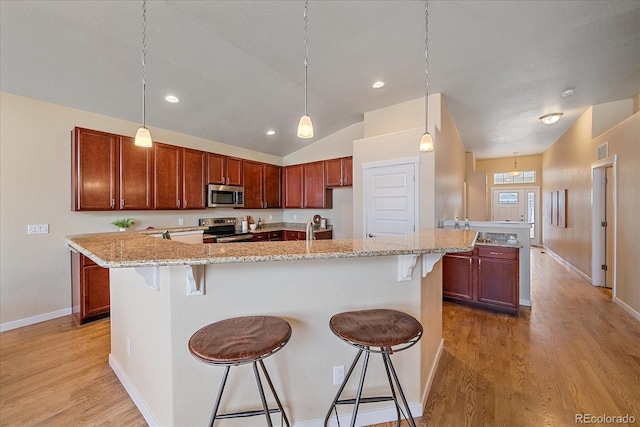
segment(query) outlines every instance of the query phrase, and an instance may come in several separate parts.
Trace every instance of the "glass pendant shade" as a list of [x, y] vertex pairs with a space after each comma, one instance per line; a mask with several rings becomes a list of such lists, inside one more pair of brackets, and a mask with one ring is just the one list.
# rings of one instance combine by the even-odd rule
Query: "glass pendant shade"
[[305, 114], [300, 119], [298, 127], [297, 136], [301, 138], [312, 138], [314, 135], [312, 122], [310, 117]]
[[142, 126], [138, 130], [135, 137], [135, 144], [136, 146], [145, 147], [151, 147], [152, 145], [152, 139], [149, 131], [146, 127]]
[[522, 171], [518, 170], [514, 170], [509, 172], [509, 175], [514, 176], [518, 176], [522, 174]]
[[435, 150], [434, 149], [434, 142], [432, 137], [429, 132], [426, 132], [422, 135], [419, 146], [419, 151], [423, 152], [427, 152]]

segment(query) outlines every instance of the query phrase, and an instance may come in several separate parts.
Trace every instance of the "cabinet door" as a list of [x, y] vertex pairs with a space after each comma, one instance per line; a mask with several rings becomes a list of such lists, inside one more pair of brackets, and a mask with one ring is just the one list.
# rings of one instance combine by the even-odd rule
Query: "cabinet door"
[[343, 169], [343, 179], [342, 186], [353, 186], [353, 166], [352, 157], [347, 157], [342, 159], [343, 160], [342, 165]]
[[314, 238], [317, 240], [327, 240], [332, 239], [332, 230], [328, 230], [324, 231], [319, 231], [314, 234]]
[[228, 157], [226, 160], [226, 178], [228, 185], [237, 186], [243, 186], [243, 160], [238, 158]]
[[264, 174], [263, 172], [264, 166], [262, 163], [251, 161], [244, 161], [243, 169], [244, 181], [244, 208], [262, 208], [263, 204], [262, 203]]
[[263, 208], [282, 208], [281, 183], [281, 167], [275, 165], [265, 164], [264, 169], [264, 192], [263, 196], [264, 203]]
[[202, 151], [184, 148], [182, 154], [182, 201], [181, 205], [182, 209], [202, 209], [206, 208], [206, 190], [205, 190], [207, 175], [207, 153]]
[[324, 160], [325, 170], [325, 183], [327, 187], [337, 187], [342, 185], [343, 181], [343, 163], [342, 159], [338, 158], [336, 159]]
[[303, 208], [331, 208], [327, 204], [326, 191], [325, 193], [324, 162], [314, 162], [310, 163], [304, 164], [303, 173], [304, 177], [303, 179], [304, 185]]
[[226, 183], [225, 168], [225, 156], [219, 154], [211, 153], [207, 153], [207, 183], [215, 184], [219, 184], [221, 185]]
[[81, 314], [83, 318], [97, 315], [109, 312], [110, 308], [109, 275], [109, 269], [95, 265], [82, 268], [82, 278], [81, 285], [83, 289], [81, 293], [83, 301], [81, 308]]
[[254, 242], [263, 241], [268, 241], [269, 239], [269, 233], [267, 232], [263, 232], [265, 233], [254, 233], [253, 236], [253, 240]]
[[485, 304], [517, 310], [519, 306], [519, 292], [518, 261], [511, 259], [504, 259], [488, 257], [480, 257], [478, 261], [477, 288], [478, 290], [478, 301]]
[[284, 232], [284, 240], [287, 241], [294, 241], [299, 239], [299, 233], [298, 231], [286, 230]]
[[473, 258], [470, 256], [465, 256], [453, 254], [446, 254], [443, 258], [443, 270], [442, 274], [443, 286], [443, 296], [456, 299], [469, 300], [473, 300]]
[[284, 208], [303, 208], [303, 203], [304, 184], [303, 175], [303, 165], [294, 165], [283, 168], [284, 196]]
[[154, 143], [154, 205], [155, 209], [180, 209], [181, 193], [181, 151], [179, 147], [169, 145], [160, 143]]
[[74, 211], [93, 210], [117, 210], [119, 197], [118, 192], [118, 136], [111, 134], [85, 129], [75, 128], [73, 134], [73, 171], [72, 184], [74, 195], [72, 199]]
[[134, 138], [126, 137], [120, 137], [119, 149], [120, 183], [119, 190], [120, 194], [119, 207], [124, 210], [153, 210], [153, 149], [136, 146]]

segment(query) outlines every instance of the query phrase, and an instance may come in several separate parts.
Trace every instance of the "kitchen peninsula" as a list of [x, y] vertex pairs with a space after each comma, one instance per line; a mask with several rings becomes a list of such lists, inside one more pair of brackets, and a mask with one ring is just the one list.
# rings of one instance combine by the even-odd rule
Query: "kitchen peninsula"
[[[287, 320], [293, 328], [292, 339], [278, 355], [265, 361], [293, 425], [320, 426], [337, 388], [332, 381], [332, 367], [348, 364], [355, 350], [342, 344], [329, 330], [328, 321], [333, 314], [347, 310], [382, 307], [405, 311], [420, 320], [426, 330], [418, 346], [392, 356], [413, 414], [420, 415], [442, 346], [441, 304], [442, 298], [441, 257], [447, 253], [473, 250], [477, 232], [461, 230], [428, 229], [407, 237], [360, 240], [330, 240], [248, 243], [225, 245], [191, 244], [146, 236], [135, 232], [79, 235], [66, 238], [70, 247], [111, 271], [111, 366], [150, 425], [175, 426], [202, 425], [207, 421], [223, 370], [204, 365], [190, 355], [187, 346], [188, 338], [202, 326], [229, 317], [261, 314], [278, 316]], [[238, 369], [231, 379], [234, 391], [223, 404], [229, 410], [244, 409], [243, 400], [251, 399], [255, 391], [251, 370]], [[361, 408], [362, 420], [371, 423], [395, 419], [395, 408], [386, 402]], [[386, 377], [380, 365], [367, 376], [368, 390], [386, 390]], [[234, 425], [255, 425], [255, 419], [235, 420]], [[353, 393], [357, 384], [346, 387]], [[351, 413], [343, 408], [341, 414]]]

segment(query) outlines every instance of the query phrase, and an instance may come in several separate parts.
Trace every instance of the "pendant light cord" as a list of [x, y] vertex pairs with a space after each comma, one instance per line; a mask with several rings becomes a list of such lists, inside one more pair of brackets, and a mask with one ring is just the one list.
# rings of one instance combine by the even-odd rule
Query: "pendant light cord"
[[304, 86], [305, 87], [304, 94], [305, 95], [304, 102], [304, 107], [305, 115], [307, 115], [307, 79], [308, 57], [308, 0], [305, 0], [304, 17], [304, 68], [305, 74], [304, 79], [305, 77]]
[[143, 97], [142, 104], [143, 125], [146, 129], [146, 110], [145, 106], [146, 102], [146, 0], [143, 0], [142, 5], [142, 93]]
[[429, 132], [428, 131], [428, 2], [429, 1], [425, 0], [425, 133]]

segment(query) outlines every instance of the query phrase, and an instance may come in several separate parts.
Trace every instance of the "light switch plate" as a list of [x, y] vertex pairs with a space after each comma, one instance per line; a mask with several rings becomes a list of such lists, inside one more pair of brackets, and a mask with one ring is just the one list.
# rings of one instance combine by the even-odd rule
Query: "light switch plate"
[[28, 234], [47, 234], [49, 233], [48, 224], [35, 224], [31, 225], [28, 225]]

